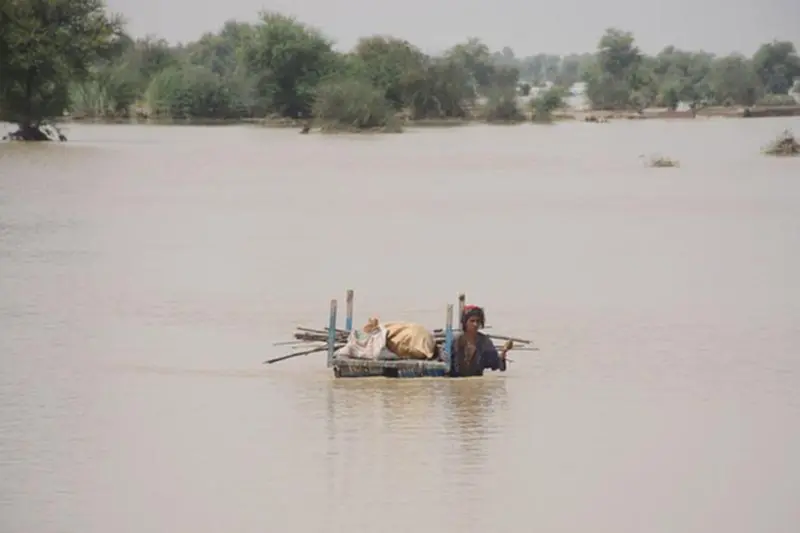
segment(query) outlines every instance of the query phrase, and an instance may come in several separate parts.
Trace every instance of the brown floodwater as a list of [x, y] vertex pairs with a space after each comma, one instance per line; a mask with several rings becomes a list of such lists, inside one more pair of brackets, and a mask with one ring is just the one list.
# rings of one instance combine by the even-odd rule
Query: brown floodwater
[[[800, 522], [800, 159], [765, 158], [759, 148], [788, 126], [800, 132], [800, 119], [613, 122], [609, 124], [421, 129], [390, 136], [300, 136], [296, 131], [244, 127], [69, 126], [65, 144], [0, 145], [0, 533], [194, 533], [333, 532], [796, 533]], [[356, 289], [356, 324], [374, 314], [385, 320], [410, 319], [438, 328], [459, 290], [485, 308], [493, 330], [534, 339], [541, 351], [513, 353], [509, 371], [466, 380], [334, 380], [321, 354], [265, 366], [261, 361], [285, 352], [273, 342], [290, 339], [296, 325], [324, 327], [330, 298], [343, 298], [346, 288]], [[646, 169], [642, 157], [657, 153], [680, 160], [680, 168]]]

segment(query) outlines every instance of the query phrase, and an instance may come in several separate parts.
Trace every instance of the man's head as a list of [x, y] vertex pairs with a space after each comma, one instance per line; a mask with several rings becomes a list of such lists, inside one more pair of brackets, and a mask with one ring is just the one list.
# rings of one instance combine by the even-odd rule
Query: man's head
[[485, 315], [482, 308], [474, 305], [464, 306], [464, 311], [461, 320], [461, 325], [462, 331], [471, 333], [476, 332], [485, 326]]

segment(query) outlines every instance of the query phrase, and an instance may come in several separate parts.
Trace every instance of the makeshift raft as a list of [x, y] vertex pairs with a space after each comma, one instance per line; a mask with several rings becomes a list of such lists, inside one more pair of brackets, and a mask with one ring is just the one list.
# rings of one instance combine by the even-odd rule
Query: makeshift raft
[[[448, 375], [451, 365], [450, 353], [455, 333], [459, 331], [453, 328], [454, 310], [453, 304], [446, 305], [446, 318], [444, 328], [433, 330], [438, 356], [434, 359], [363, 359], [336, 355], [336, 351], [345, 346], [353, 327], [353, 312], [354, 290], [348, 290], [346, 294], [346, 313], [344, 329], [337, 329], [338, 304], [336, 299], [330, 301], [329, 327], [322, 329], [298, 327], [294, 335], [295, 340], [276, 344], [283, 345], [293, 344], [295, 348], [305, 348], [289, 354], [265, 361], [267, 365], [292, 358], [316, 353], [327, 352], [327, 367], [333, 369], [335, 377], [396, 377], [400, 378], [431, 377], [443, 377]], [[516, 350], [536, 350], [529, 340], [484, 333], [495, 341], [512, 341]], [[466, 299], [463, 293], [458, 295], [458, 317], [462, 316]]]

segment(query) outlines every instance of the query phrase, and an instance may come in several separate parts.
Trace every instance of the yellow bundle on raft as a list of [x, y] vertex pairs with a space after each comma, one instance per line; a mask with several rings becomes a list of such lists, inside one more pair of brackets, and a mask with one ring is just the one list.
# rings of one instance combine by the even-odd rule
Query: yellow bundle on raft
[[386, 347], [399, 358], [404, 359], [433, 359], [436, 353], [436, 341], [433, 333], [423, 326], [419, 324], [406, 322], [391, 322], [383, 325], [386, 331]]

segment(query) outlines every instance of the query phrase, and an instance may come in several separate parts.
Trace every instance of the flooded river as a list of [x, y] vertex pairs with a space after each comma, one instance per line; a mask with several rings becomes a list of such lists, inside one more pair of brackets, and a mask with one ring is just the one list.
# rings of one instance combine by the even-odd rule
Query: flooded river
[[[268, 532], [492, 533], [796, 533], [800, 519], [800, 159], [764, 158], [758, 150], [786, 126], [800, 132], [799, 119], [756, 119], [422, 129], [395, 136], [331, 137], [249, 127], [70, 126], [65, 145], [0, 145], [0, 533], [258, 533]], [[372, 316], [444, 325], [445, 305], [465, 290], [469, 302], [484, 305], [493, 330], [533, 339], [542, 351], [513, 353], [509, 372], [464, 380], [334, 380], [320, 354], [265, 367], [261, 361], [285, 352], [273, 342], [290, 339], [296, 325], [324, 327], [330, 298], [343, 298], [346, 288], [356, 289], [356, 324]], [[681, 168], [647, 169], [641, 157], [657, 153], [680, 160]]]

